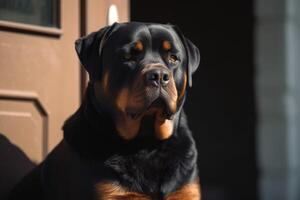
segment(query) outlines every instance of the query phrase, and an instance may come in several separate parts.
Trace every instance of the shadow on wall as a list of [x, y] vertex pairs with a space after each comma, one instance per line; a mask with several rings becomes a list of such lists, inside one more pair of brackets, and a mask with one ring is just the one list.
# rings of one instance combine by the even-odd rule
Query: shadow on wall
[[4, 135], [0, 133], [0, 198], [1, 200], [5, 200], [7, 199], [10, 192], [16, 184], [26, 174], [36, 166], [36, 164], [32, 162], [20, 148], [10, 142]]

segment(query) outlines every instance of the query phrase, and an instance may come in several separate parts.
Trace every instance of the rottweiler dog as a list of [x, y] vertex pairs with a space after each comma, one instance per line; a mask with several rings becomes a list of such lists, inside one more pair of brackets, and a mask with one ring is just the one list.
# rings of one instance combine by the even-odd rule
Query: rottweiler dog
[[103, 200], [197, 200], [201, 199], [197, 163], [197, 152], [193, 138], [187, 124], [186, 116], [182, 108], [185, 100], [188, 87], [192, 87], [192, 75], [198, 67], [200, 60], [200, 56], [198, 48], [180, 32], [176, 26], [168, 24], [160, 24], [132, 22], [128, 23], [118, 23], [108, 26], [75, 41], [75, 48], [81, 62], [87, 71], [90, 78], [84, 99], [80, 107], [63, 125], [64, 138], [39, 166], [23, 179], [12, 193], [12, 199], [38, 199], [61, 200], [69, 199], [76, 200], [88, 199]]

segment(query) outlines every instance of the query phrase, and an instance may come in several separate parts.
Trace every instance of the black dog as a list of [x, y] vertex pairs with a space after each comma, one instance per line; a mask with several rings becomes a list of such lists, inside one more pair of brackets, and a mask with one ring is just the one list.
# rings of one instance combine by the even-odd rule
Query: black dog
[[76, 41], [76, 50], [81, 62], [88, 72], [90, 79], [85, 98], [79, 110], [64, 123], [64, 139], [35, 170], [25, 177], [12, 194], [12, 199], [63, 199], [136, 200], [200, 200], [200, 194], [197, 170], [197, 151], [182, 108], [185, 99], [187, 87], [192, 85], [192, 73], [197, 69], [200, 59], [199, 51], [175, 26], [132, 22], [121, 24], [117, 23], [102, 29]]

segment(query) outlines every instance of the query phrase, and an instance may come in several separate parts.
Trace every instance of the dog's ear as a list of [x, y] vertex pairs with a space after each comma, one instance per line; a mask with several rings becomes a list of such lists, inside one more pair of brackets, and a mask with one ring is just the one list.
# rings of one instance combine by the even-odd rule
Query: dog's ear
[[113, 25], [105, 27], [96, 32], [91, 33], [88, 35], [84, 37], [80, 38], [75, 41], [75, 49], [82, 65], [83, 65], [89, 74], [90, 80], [94, 81], [101, 78], [102, 70], [102, 62], [101, 53], [105, 43], [111, 34], [116, 28], [119, 24], [118, 23], [114, 23]]
[[177, 34], [181, 40], [184, 46], [186, 52], [187, 60], [187, 65], [188, 83], [191, 88], [192, 86], [192, 75], [197, 69], [200, 63], [200, 53], [198, 48], [188, 39], [184, 36], [178, 27], [174, 25], [170, 25]]

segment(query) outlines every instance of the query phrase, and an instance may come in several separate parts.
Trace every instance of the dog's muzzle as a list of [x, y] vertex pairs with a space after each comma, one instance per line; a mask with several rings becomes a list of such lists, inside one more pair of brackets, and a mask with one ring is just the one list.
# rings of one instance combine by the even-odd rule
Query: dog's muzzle
[[170, 102], [172, 98], [171, 99], [171, 95], [174, 95], [174, 88], [175, 90], [174, 86], [172, 91], [172, 85], [174, 85], [174, 82], [172, 72], [165, 65], [158, 63], [152, 63], [154, 64], [149, 64], [145, 66], [145, 67], [142, 71], [142, 75], [144, 79], [144, 82], [147, 93], [146, 96], [147, 101], [146, 105], [147, 109], [154, 107], [163, 109], [163, 114], [165, 118], [169, 118], [174, 114], [175, 110], [174, 106], [172, 106]]
[[154, 67], [154, 68], [150, 70], [145, 73], [145, 77], [146, 85], [150, 86], [159, 87], [166, 87], [168, 84], [170, 80], [170, 71], [162, 67]]

